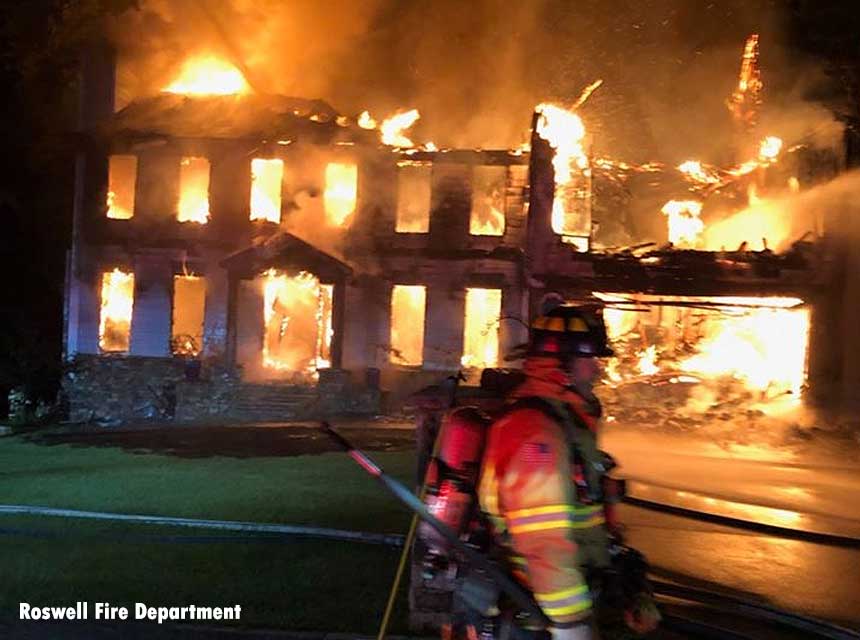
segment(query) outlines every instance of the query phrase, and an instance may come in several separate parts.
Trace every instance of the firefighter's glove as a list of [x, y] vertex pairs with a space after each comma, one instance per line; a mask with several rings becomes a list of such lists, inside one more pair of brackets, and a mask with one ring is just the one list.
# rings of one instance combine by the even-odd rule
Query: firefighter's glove
[[581, 623], [572, 627], [562, 628], [552, 627], [550, 630], [552, 640], [598, 640], [589, 623]]
[[656, 629], [661, 620], [661, 616], [651, 595], [647, 593], [641, 593], [637, 596], [633, 605], [624, 612], [624, 619], [627, 626], [637, 634], [647, 634]]

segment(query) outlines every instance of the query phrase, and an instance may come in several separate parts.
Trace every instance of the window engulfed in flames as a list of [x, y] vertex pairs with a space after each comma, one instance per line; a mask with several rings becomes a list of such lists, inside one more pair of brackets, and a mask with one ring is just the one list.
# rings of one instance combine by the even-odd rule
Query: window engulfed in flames
[[102, 274], [99, 334], [99, 347], [102, 352], [127, 352], [129, 348], [134, 296], [134, 274], [115, 269]]
[[617, 354], [607, 365], [607, 377], [611, 383], [660, 374], [674, 382], [678, 376], [691, 375], [714, 381], [731, 379], [767, 399], [789, 393], [799, 396], [806, 381], [810, 314], [801, 299], [785, 297], [706, 297], [596, 294], [611, 304], [627, 301], [630, 307], [606, 307], [604, 314], [609, 335]]
[[507, 179], [507, 167], [480, 166], [473, 169], [472, 192], [472, 203], [470, 219], [470, 234], [475, 235], [503, 236], [505, 228], [505, 195]]
[[324, 206], [327, 220], [332, 226], [342, 227], [347, 225], [356, 208], [357, 194], [357, 180], [358, 174], [357, 165], [350, 163], [330, 163], [326, 166], [325, 175]]
[[398, 163], [397, 205], [395, 231], [399, 233], [428, 233], [429, 227], [431, 200], [431, 191], [432, 165], [428, 163], [406, 161]]
[[251, 187], [250, 220], [263, 220], [279, 224], [281, 219], [281, 198], [284, 169], [284, 162], [280, 159], [272, 159], [254, 158], [251, 163]]
[[499, 355], [499, 328], [500, 322], [502, 293], [500, 289], [469, 288], [466, 290], [463, 350], [461, 361], [461, 366], [468, 368], [479, 368], [494, 367], [498, 365]]
[[107, 218], [124, 220], [133, 218], [134, 213], [137, 165], [137, 157], [133, 155], [113, 155], [109, 157], [107, 203]]
[[171, 340], [171, 350], [174, 355], [195, 357], [201, 352], [203, 344], [203, 338], [206, 286], [206, 280], [201, 277], [190, 275], [175, 275], [174, 280]]
[[180, 170], [180, 191], [177, 214], [177, 221], [182, 222], [193, 222], [201, 224], [207, 223], [210, 215], [209, 200], [210, 164], [208, 159], [200, 157], [186, 157], [181, 159]]
[[396, 364], [412, 366], [420, 366], [423, 362], [424, 329], [426, 301], [426, 287], [422, 286], [395, 285], [392, 290], [391, 304], [390, 361]]
[[331, 367], [332, 311], [333, 286], [320, 283], [312, 273], [300, 272], [294, 277], [273, 269], [262, 275], [264, 306], [264, 320], [263, 365], [268, 369], [314, 376], [319, 368]]

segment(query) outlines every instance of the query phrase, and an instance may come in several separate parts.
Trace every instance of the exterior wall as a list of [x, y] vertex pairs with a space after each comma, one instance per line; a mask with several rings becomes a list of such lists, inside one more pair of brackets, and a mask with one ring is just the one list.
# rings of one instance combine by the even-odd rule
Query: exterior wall
[[131, 327], [130, 355], [161, 357], [170, 357], [172, 294], [172, 284], [173, 270], [168, 256], [157, 254], [137, 255], [134, 262], [135, 288]]

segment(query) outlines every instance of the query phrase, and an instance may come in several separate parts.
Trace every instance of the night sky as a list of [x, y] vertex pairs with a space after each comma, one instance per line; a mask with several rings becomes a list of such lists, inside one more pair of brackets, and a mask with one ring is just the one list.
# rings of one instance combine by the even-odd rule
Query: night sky
[[[394, 1], [284, 3], [273, 17], [240, 13], [227, 1], [205, 3], [229, 27], [224, 35], [205, 20], [190, 20], [200, 4], [189, 0], [142, 2], [143, 10], [128, 12], [135, 2], [105, 0], [4, 2], [0, 6], [0, 83], [6, 89], [0, 105], [5, 148], [0, 173], [0, 207], [5, 227], [0, 239], [5, 272], [0, 321], [0, 414], [10, 387], [24, 385], [34, 395], [51, 398], [56, 392], [60, 368], [64, 261], [71, 233], [77, 53], [92, 37], [111, 36], [122, 51], [118, 97], [126, 102], [161, 82], [176, 61], [205, 47], [237, 50], [265, 90], [325, 99], [346, 114], [370, 108], [383, 115], [398, 107], [420, 107], [423, 117], [419, 137], [453, 145], [503, 146], [517, 143], [530, 118], [530, 107], [543, 99], [573, 101], [582, 87], [600, 76], [606, 81], [583, 112], [599, 150], [626, 159], [675, 161], [683, 138], [686, 153], [717, 154], [720, 128], [746, 34], [761, 32], [763, 77], [775, 118], [795, 113], [796, 105], [822, 104], [847, 126], [852, 141], [860, 107], [860, 5], [850, 1], [624, 0], [613, 2], [531, 0], [512, 11], [504, 1], [402, 3]], [[262, 19], [267, 23], [265, 56], [252, 49], [254, 39], [247, 36]]]

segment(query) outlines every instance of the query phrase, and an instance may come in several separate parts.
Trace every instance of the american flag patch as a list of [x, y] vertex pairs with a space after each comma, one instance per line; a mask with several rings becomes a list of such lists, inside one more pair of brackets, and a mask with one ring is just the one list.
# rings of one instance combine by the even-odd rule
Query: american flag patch
[[551, 446], [546, 443], [525, 443], [523, 450], [523, 460], [530, 465], [537, 466], [542, 466], [552, 463], [553, 458]]

